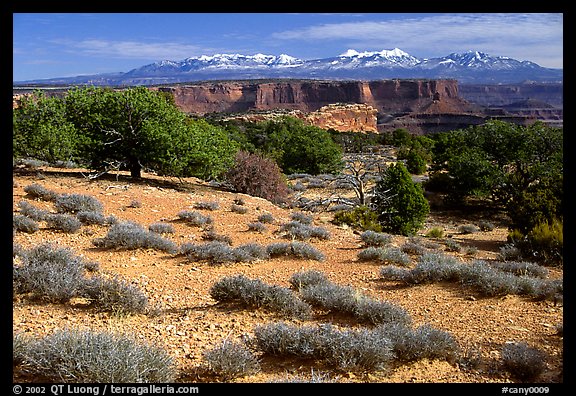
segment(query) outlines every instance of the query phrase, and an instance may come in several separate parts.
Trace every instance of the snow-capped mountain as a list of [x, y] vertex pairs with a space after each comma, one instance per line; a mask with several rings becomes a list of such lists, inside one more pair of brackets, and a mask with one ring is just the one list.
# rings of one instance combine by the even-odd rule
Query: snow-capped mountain
[[20, 83], [68, 84], [120, 85], [144, 85], [212, 80], [283, 78], [342, 79], [429, 78], [433, 79], [442, 78], [458, 79], [460, 83], [514, 83], [527, 80], [543, 82], [548, 81], [563, 82], [563, 69], [547, 69], [528, 61], [520, 61], [504, 56], [492, 56], [482, 52], [470, 51], [463, 53], [452, 53], [443, 57], [426, 59], [413, 56], [397, 48], [390, 50], [359, 52], [351, 48], [336, 57], [308, 60], [299, 59], [285, 54], [277, 55], [268, 55], [259, 53], [254, 55], [227, 54], [204, 55], [197, 57], [192, 57], [179, 61], [165, 60], [146, 65], [126, 72], [68, 78], [21, 82]]

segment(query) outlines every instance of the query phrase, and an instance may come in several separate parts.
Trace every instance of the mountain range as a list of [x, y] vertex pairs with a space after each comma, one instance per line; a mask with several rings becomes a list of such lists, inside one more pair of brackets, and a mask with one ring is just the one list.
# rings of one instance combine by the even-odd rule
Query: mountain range
[[190, 57], [180, 61], [163, 60], [124, 72], [80, 76], [16, 82], [14, 84], [40, 84], [57, 85], [82, 84], [115, 86], [122, 85], [150, 85], [179, 83], [196, 81], [282, 78], [360, 80], [389, 79], [397, 78], [404, 79], [424, 78], [429, 79], [454, 79], [465, 84], [496, 84], [519, 83], [524, 81], [543, 82], [563, 82], [563, 69], [544, 68], [530, 61], [520, 61], [504, 56], [492, 56], [482, 52], [472, 51], [461, 53], [452, 53], [444, 57], [432, 58], [418, 58], [396, 48], [392, 50], [358, 52], [352, 49], [334, 57], [309, 60], [300, 59], [284, 54], [278, 56], [261, 54], [252, 55], [232, 54], [217, 54], [209, 56]]

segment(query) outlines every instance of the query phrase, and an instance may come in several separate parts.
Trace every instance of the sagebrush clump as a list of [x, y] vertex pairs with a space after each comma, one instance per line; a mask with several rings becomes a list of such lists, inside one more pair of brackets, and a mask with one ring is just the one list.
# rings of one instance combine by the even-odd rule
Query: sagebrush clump
[[83, 194], [62, 194], [57, 197], [54, 202], [57, 212], [75, 214], [82, 211], [103, 212], [103, 204], [99, 200], [92, 196]]
[[34, 183], [25, 187], [24, 186], [24, 190], [30, 197], [46, 201], [51, 201], [49, 202], [55, 201], [59, 194], [37, 183]]
[[154, 249], [173, 254], [178, 251], [176, 244], [170, 240], [154, 232], [147, 230], [137, 223], [129, 221], [123, 221], [112, 225], [104, 238], [97, 238], [92, 241], [96, 247], [105, 248], [119, 248], [131, 250], [135, 249], [144, 248]]
[[180, 253], [184, 255], [191, 261], [207, 261], [213, 264], [219, 264], [231, 262], [250, 262], [267, 259], [269, 255], [268, 254], [265, 247], [254, 243], [249, 243], [233, 248], [228, 243], [219, 241], [212, 241], [200, 244], [188, 243], [183, 244], [180, 248]]
[[292, 241], [288, 243], [281, 242], [277, 243], [273, 243], [267, 246], [267, 252], [270, 257], [289, 256], [293, 256], [297, 258], [308, 259], [320, 261], [325, 260], [325, 255], [315, 247], [305, 242]]
[[311, 307], [303, 301], [293, 292], [289, 289], [274, 285], [269, 285], [258, 279], [251, 279], [242, 275], [224, 277], [212, 285], [210, 292], [211, 297], [220, 302], [226, 302], [235, 301], [253, 307], [264, 307], [270, 310], [289, 316], [301, 319], [309, 319], [311, 315]]
[[60, 329], [46, 336], [39, 338], [18, 337], [17, 352], [14, 356], [15, 363], [21, 364], [24, 371], [32, 375], [37, 375], [54, 382], [103, 383], [158, 383], [173, 382], [176, 377], [177, 369], [174, 360], [164, 349], [143, 343], [125, 335], [102, 331], [96, 332], [84, 330]]
[[72, 298], [81, 297], [88, 300], [89, 304], [101, 310], [122, 313], [145, 313], [148, 306], [148, 298], [140, 289], [116, 276], [109, 276], [99, 273], [86, 277], [86, 271], [93, 272], [99, 272], [99, 263], [77, 256], [70, 248], [61, 248], [50, 243], [44, 243], [30, 249], [20, 251], [21, 264], [13, 266], [13, 289], [15, 294], [26, 295], [31, 298], [53, 303], [68, 303]]
[[512, 342], [508, 343], [505, 343], [501, 351], [504, 368], [513, 375], [523, 381], [534, 381], [544, 370], [546, 366], [546, 356], [544, 352], [536, 348], [530, 346], [525, 342]]
[[224, 339], [221, 344], [214, 347], [203, 352], [202, 355], [208, 366], [208, 370], [221, 377], [225, 380], [229, 380], [257, 373], [260, 369], [260, 364], [258, 359], [244, 343], [237, 341], [228, 339]]
[[39, 230], [39, 226], [38, 222], [26, 216], [18, 214], [13, 214], [13, 230], [20, 231], [28, 233], [33, 233]]
[[259, 350], [270, 355], [322, 360], [341, 369], [352, 370], [362, 370], [385, 369], [394, 360], [393, 346], [390, 340], [373, 331], [367, 329], [349, 330], [340, 330], [330, 324], [297, 326], [281, 322], [255, 326], [254, 331], [254, 337], [251, 341]]

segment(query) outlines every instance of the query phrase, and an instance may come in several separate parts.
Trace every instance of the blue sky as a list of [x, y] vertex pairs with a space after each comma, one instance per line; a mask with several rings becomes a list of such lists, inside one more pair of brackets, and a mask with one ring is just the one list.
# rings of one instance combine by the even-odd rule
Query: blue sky
[[507, 56], [520, 60], [528, 60], [545, 67], [563, 68], [563, 14], [529, 13], [357, 13], [98, 13], [13, 13], [13, 81], [126, 71], [161, 60], [181, 60], [189, 57], [222, 53], [237, 53], [248, 55], [259, 53], [274, 55], [286, 54], [303, 59], [314, 59], [339, 55], [349, 49], [364, 51], [378, 51], [399, 48], [414, 56], [424, 58], [444, 56], [452, 52], [481, 51], [494, 56]]

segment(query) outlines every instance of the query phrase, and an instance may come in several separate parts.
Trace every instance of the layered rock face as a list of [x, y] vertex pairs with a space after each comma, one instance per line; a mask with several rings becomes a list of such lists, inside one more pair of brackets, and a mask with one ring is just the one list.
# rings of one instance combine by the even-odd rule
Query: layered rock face
[[337, 131], [344, 132], [352, 131], [357, 132], [378, 132], [377, 125], [377, 110], [370, 105], [360, 104], [354, 104], [344, 105], [334, 104], [321, 107], [319, 110], [309, 113], [304, 117], [305, 121], [312, 125], [317, 126], [323, 129], [333, 129]]
[[431, 103], [441, 101], [445, 103], [447, 112], [460, 112], [469, 110], [468, 104], [458, 96], [458, 86], [456, 80], [382, 80], [365, 82], [361, 81], [296, 81], [260, 82], [251, 81], [241, 82], [211, 82], [199, 84], [153, 88], [172, 93], [177, 105], [185, 112], [201, 115], [214, 112], [243, 112], [251, 110], [271, 110], [275, 109], [298, 110], [305, 112], [314, 112], [325, 106], [338, 103], [349, 104], [364, 104], [374, 107], [379, 113], [412, 112], [425, 111]]
[[204, 115], [210, 113], [235, 113], [258, 112], [247, 117], [254, 120], [270, 117], [262, 115], [265, 111], [285, 110], [313, 125], [326, 129], [332, 128], [339, 131], [380, 132], [379, 119], [393, 119], [410, 114], [465, 114], [474, 113], [477, 109], [459, 96], [457, 80], [401, 80], [388, 80], [362, 81], [318, 81], [314, 80], [244, 81], [210, 82], [164, 87], [151, 88], [171, 93], [178, 107], [189, 114]]

